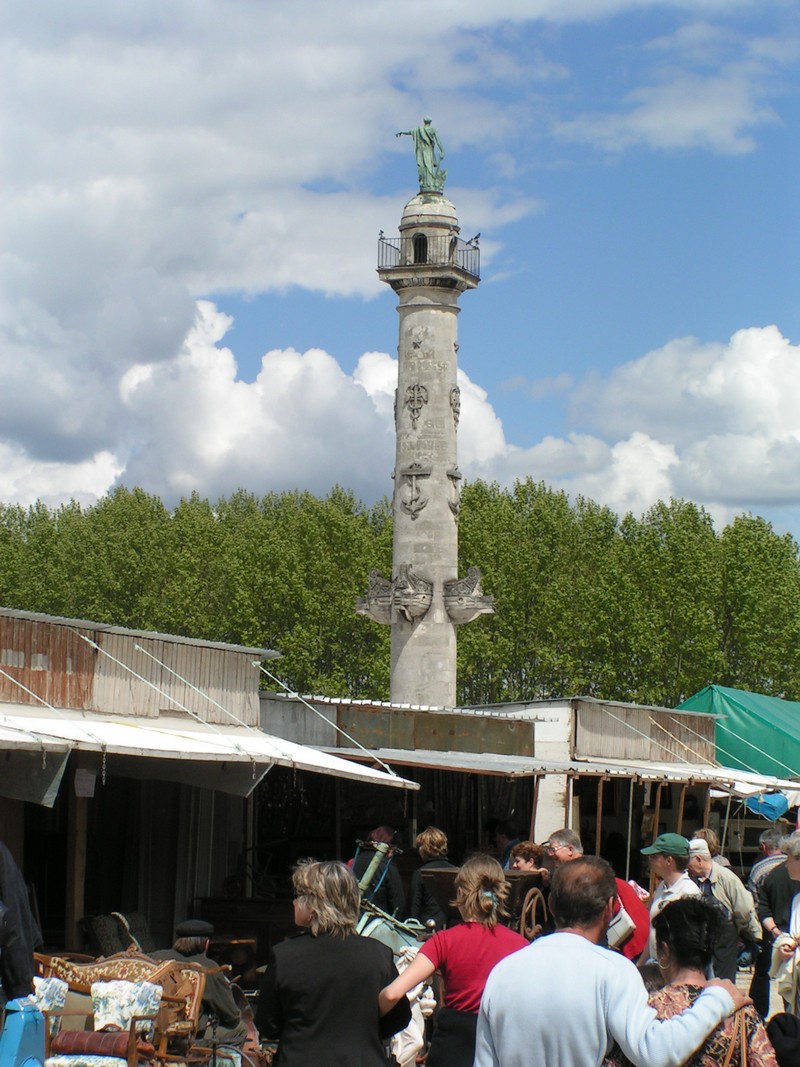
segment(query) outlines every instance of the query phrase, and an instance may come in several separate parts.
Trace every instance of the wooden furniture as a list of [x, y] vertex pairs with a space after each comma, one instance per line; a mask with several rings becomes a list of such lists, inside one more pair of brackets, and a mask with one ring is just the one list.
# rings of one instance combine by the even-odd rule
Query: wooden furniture
[[137, 1067], [140, 1063], [153, 1061], [156, 1049], [149, 1040], [154, 1032], [163, 993], [159, 985], [145, 981], [112, 980], [108, 982], [94, 981], [91, 990], [91, 1011], [86, 1013], [93, 1018], [93, 1028], [68, 1030], [57, 1024], [67, 1015], [75, 1016], [75, 1009], [43, 1010], [45, 1021], [45, 1067], [83, 1067], [88, 1060], [99, 1067], [106, 1061], [109, 1067]]
[[140, 953], [123, 953], [107, 959], [79, 962], [38, 954], [36, 960], [40, 975], [58, 977], [68, 984], [71, 1001], [63, 1011], [52, 1013], [53, 1017], [60, 1016], [63, 1030], [81, 1030], [92, 1013], [91, 995], [93, 983], [120, 980], [151, 983], [161, 988], [160, 1007], [154, 1021], [154, 1055], [157, 1062], [174, 1065], [190, 1062], [204, 1062], [208, 1057], [208, 1051], [196, 1047], [207, 970], [197, 964], [182, 960], [155, 960]]

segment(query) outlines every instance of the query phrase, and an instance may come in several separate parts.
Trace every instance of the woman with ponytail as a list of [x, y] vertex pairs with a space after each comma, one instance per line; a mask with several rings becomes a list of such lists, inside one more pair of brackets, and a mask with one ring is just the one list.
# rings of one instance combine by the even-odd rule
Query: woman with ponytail
[[381, 1014], [388, 1012], [405, 994], [439, 970], [444, 981], [444, 1002], [438, 1011], [426, 1067], [473, 1067], [478, 1010], [488, 975], [497, 962], [529, 944], [523, 937], [499, 923], [499, 919], [508, 915], [504, 905], [509, 890], [501, 866], [495, 859], [486, 855], [474, 855], [465, 861], [455, 878], [456, 899], [453, 903], [461, 915], [463, 923], [437, 933], [423, 945], [414, 960], [404, 972], [381, 992], [379, 1002]]
[[[718, 909], [701, 897], [685, 897], [667, 904], [652, 921], [656, 945], [656, 960], [667, 985], [650, 995], [649, 1002], [660, 1020], [680, 1014], [694, 1003], [706, 984], [716, 940], [720, 935], [723, 921]], [[684, 1067], [739, 1067], [746, 1063], [748, 1067], [777, 1067], [776, 1057], [759, 1015], [751, 1005], [727, 1017], [686, 1062]], [[630, 1062], [616, 1047], [605, 1060], [604, 1067], [630, 1067]]]

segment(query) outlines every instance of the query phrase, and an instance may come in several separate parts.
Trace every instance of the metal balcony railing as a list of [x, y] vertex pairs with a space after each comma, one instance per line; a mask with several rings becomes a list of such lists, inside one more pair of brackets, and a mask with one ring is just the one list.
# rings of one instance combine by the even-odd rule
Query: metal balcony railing
[[469, 241], [465, 241], [457, 236], [420, 234], [394, 238], [389, 238], [381, 234], [379, 238], [378, 251], [378, 269], [411, 266], [453, 266], [478, 279], [480, 278], [480, 251], [477, 237]]

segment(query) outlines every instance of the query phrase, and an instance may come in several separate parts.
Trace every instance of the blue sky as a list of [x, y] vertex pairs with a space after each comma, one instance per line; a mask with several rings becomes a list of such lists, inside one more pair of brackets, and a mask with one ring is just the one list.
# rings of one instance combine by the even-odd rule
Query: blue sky
[[392, 233], [417, 183], [411, 145], [393, 135], [431, 114], [446, 148], [447, 188], [467, 237], [481, 231], [482, 285], [462, 298], [459, 356], [464, 400], [459, 445], [464, 474], [507, 482], [527, 475], [635, 514], [670, 495], [695, 499], [724, 523], [740, 511], [754, 510], [800, 536], [800, 291], [798, 146], [800, 14], [791, 0], [461, 0], [267, 3], [238, 0], [42, 3], [9, 0], [2, 51], [7, 93], [0, 422], [0, 500], [93, 501], [119, 482], [140, 485], [172, 502], [193, 489], [212, 498], [235, 491], [350, 486], [367, 501], [389, 492], [392, 462], [391, 411], [397, 324], [393, 296], [374, 275], [377, 232]]

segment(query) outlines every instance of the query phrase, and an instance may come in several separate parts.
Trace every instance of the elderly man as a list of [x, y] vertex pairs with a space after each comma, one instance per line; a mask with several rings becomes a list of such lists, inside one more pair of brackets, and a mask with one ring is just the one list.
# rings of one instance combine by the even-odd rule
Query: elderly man
[[[683, 897], [700, 895], [700, 891], [687, 872], [689, 857], [689, 841], [681, 835], [674, 833], [661, 834], [650, 846], [641, 849], [641, 854], [648, 857], [651, 871], [660, 881], [653, 894], [650, 909], [650, 921], [654, 918], [667, 903]], [[641, 967], [650, 960], [655, 960], [655, 938], [651, 929], [647, 949], [640, 955], [639, 964]]]
[[714, 975], [735, 981], [738, 961], [738, 937], [760, 946], [761, 938], [761, 927], [756, 914], [752, 897], [741, 881], [733, 871], [714, 862], [707, 842], [701, 839], [693, 839], [689, 845], [689, 873], [700, 889], [703, 896], [717, 906], [724, 919], [723, 931], [714, 948], [713, 963]]
[[800, 893], [800, 833], [796, 832], [781, 841], [782, 850], [786, 855], [786, 861], [771, 870], [759, 885], [758, 916], [765, 934], [762, 952], [767, 981], [759, 983], [755, 991], [757, 995], [754, 1004], [759, 1013], [766, 1017], [769, 1011], [769, 971], [772, 958], [772, 945], [781, 933], [790, 933], [792, 909], [795, 897]]
[[[785, 863], [786, 857], [781, 848], [783, 835], [780, 830], [770, 826], [759, 835], [760, 859], [752, 866], [746, 886], [753, 896], [757, 908], [759, 904], [759, 891], [767, 876], [778, 867]], [[766, 936], [762, 938], [761, 949], [756, 958], [749, 993], [756, 1009], [763, 1017], [768, 1017], [770, 1002], [770, 970], [772, 954], [772, 937]]]
[[613, 912], [616, 895], [613, 868], [600, 857], [581, 857], [557, 867], [549, 899], [557, 932], [541, 938], [497, 964], [488, 978], [479, 1013], [474, 1067], [529, 1067], [533, 1064], [551, 1067], [598, 1067], [615, 1039], [627, 1057], [638, 1067], [670, 1067], [685, 1062], [702, 1041], [732, 1010], [749, 1002], [730, 982], [713, 981], [703, 989], [689, 1010], [666, 1021], [657, 1021], [654, 1010], [648, 1006], [646, 989], [635, 967], [624, 957], [600, 947]]
[[[650, 933], [649, 915], [647, 909], [633, 888], [622, 879], [615, 877], [618, 904], [615, 910], [615, 919], [622, 907], [634, 926], [633, 932], [619, 945], [615, 945], [629, 960], [637, 960], [648, 942]], [[547, 850], [556, 867], [581, 857], [584, 853], [581, 837], [574, 831], [566, 828], [550, 834]]]
[[753, 866], [750, 871], [747, 883], [747, 887], [753, 897], [756, 904], [758, 903], [758, 892], [760, 885], [769, 873], [776, 867], [785, 862], [786, 857], [781, 848], [781, 843], [784, 836], [778, 828], [770, 827], [762, 832], [759, 837], [759, 846], [760, 858]]
[[176, 926], [176, 939], [172, 948], [151, 953], [153, 958], [165, 960], [186, 960], [208, 969], [203, 996], [198, 1045], [211, 1046], [215, 1040], [221, 1044], [241, 1047], [247, 1038], [247, 1026], [235, 1001], [228, 981], [218, 965], [207, 955], [210, 939], [214, 933], [214, 926], [202, 920], [187, 920]]

